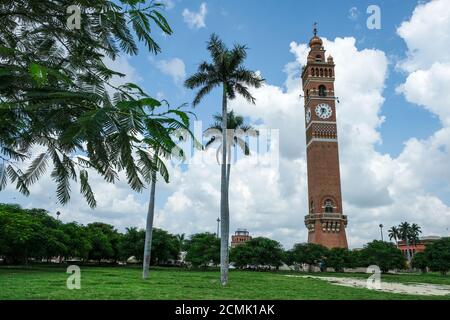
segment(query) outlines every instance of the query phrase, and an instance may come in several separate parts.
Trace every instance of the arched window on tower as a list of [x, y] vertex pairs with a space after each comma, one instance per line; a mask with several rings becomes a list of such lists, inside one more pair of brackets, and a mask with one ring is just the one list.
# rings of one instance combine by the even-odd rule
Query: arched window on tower
[[315, 60], [317, 62], [321, 62], [322, 60], [321, 56], [320, 55], [316, 55]]
[[333, 213], [333, 201], [330, 199], [326, 199], [324, 205], [325, 209], [325, 213]]
[[319, 89], [319, 96], [323, 96], [322, 97], [326, 96], [326, 87], [324, 85], [320, 85], [318, 89]]
[[314, 202], [315, 201], [311, 200], [310, 205], [310, 213], [314, 213]]

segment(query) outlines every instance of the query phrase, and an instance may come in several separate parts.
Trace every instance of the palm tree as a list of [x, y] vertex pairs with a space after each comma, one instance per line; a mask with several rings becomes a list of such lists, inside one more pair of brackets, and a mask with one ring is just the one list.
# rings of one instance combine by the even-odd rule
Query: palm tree
[[226, 170], [227, 152], [226, 132], [227, 124], [227, 105], [228, 99], [234, 99], [238, 93], [251, 103], [255, 104], [255, 99], [248, 90], [249, 86], [259, 88], [264, 81], [258, 74], [245, 68], [243, 63], [247, 55], [246, 51], [248, 47], [236, 44], [232, 49], [228, 49], [223, 42], [219, 39], [217, 35], [212, 34], [208, 42], [207, 47], [212, 59], [212, 63], [204, 61], [199, 66], [197, 72], [185, 80], [185, 86], [190, 89], [199, 88], [192, 105], [198, 105], [202, 99], [216, 87], [222, 87], [222, 152], [221, 175], [221, 199], [220, 204], [221, 226], [221, 284], [225, 286], [228, 281], [228, 263], [229, 251], [228, 244], [229, 232], [228, 199]]
[[410, 239], [410, 235], [411, 229], [410, 231], [411, 225], [407, 222], [405, 221], [400, 224], [398, 228], [399, 230], [399, 235], [401, 240], [405, 241], [407, 249], [406, 248], [407, 255], [407, 259], [410, 266], [411, 263], [411, 257], [409, 247]]
[[[410, 229], [410, 240], [413, 245], [416, 246], [419, 240], [419, 234], [422, 234], [421, 227], [415, 223], [412, 223]], [[414, 250], [412, 253], [412, 259], [414, 256]]]
[[178, 241], [179, 247], [179, 251], [181, 252], [183, 248], [183, 246], [185, 242], [185, 234], [183, 233], [181, 234], [177, 234], [176, 237]]
[[[156, 171], [151, 172], [150, 192], [150, 196], [147, 214], [146, 225], [144, 248], [143, 271], [143, 279], [148, 279], [149, 275], [149, 269], [151, 257], [151, 248], [153, 228], [154, 213], [155, 201], [156, 177]], [[158, 156], [159, 151], [158, 147], [154, 152], [151, 165], [155, 166], [159, 163], [161, 163], [161, 167], [165, 167], [164, 163], [160, 159]]]
[[399, 231], [399, 230], [396, 226], [392, 226], [391, 229], [388, 230], [388, 235], [390, 240], [394, 239], [395, 242], [397, 247], [398, 247]]
[[[228, 157], [226, 178], [227, 176], [227, 189], [229, 193], [229, 187], [231, 164], [231, 148], [236, 149], [238, 146], [245, 155], [250, 155], [250, 149], [245, 137], [251, 136], [254, 137], [258, 135], [258, 131], [256, 130], [250, 125], [244, 123], [244, 119], [241, 115], [236, 115], [232, 109], [227, 115], [227, 157]], [[216, 156], [217, 161], [220, 165], [219, 155], [222, 151], [222, 114], [217, 114], [212, 117], [216, 121], [203, 133], [206, 138], [211, 137], [205, 146], [205, 151], [218, 141], [220, 144], [217, 149]]]
[[[152, 138], [152, 136], [143, 139], [145, 144], [137, 151], [140, 158], [138, 163], [145, 179], [150, 185], [150, 196], [147, 214], [146, 230], [144, 248], [143, 271], [143, 279], [148, 279], [149, 275], [149, 269], [151, 258], [151, 250], [153, 227], [155, 200], [155, 193], [157, 177], [157, 171], [163, 178], [167, 184], [169, 181], [169, 173], [162, 159], [174, 156], [184, 159], [183, 151], [174, 143], [173, 138], [183, 139], [188, 134], [192, 136], [192, 134], [189, 130], [189, 121], [188, 114], [193, 114], [189, 112], [180, 112], [180, 108], [175, 109], [175, 113], [182, 115], [180, 122], [166, 116], [166, 126], [163, 130], [170, 135], [171, 139], [164, 144], [159, 141]], [[148, 132], [151, 132], [151, 128], [147, 128]]]
[[398, 229], [399, 233], [399, 238], [404, 241], [407, 247], [407, 257], [409, 265], [410, 270], [411, 268], [411, 261], [413, 257], [414, 253], [414, 250], [410, 251], [409, 247], [411, 243], [413, 246], [417, 246], [416, 245], [419, 240], [419, 234], [422, 233], [420, 226], [415, 223], [410, 224], [407, 222], [403, 222], [399, 225]]

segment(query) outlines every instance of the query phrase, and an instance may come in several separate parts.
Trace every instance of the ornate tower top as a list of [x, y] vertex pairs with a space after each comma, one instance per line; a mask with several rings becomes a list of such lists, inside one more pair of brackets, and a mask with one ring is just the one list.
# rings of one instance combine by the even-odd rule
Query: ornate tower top
[[315, 22], [313, 26], [313, 32], [314, 36], [311, 39], [309, 43], [310, 48], [313, 49], [319, 49], [322, 47], [323, 43], [320, 37], [317, 36], [317, 31], [318, 33], [317, 27], [317, 23]]

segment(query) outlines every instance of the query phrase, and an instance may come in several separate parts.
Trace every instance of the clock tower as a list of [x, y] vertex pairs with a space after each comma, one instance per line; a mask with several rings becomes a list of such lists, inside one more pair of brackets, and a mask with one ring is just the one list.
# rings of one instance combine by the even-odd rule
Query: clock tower
[[348, 248], [345, 229], [347, 225], [347, 216], [343, 214], [340, 177], [336, 115], [334, 84], [335, 76], [333, 59], [330, 55], [326, 58], [322, 40], [317, 35], [317, 28], [314, 26], [314, 35], [309, 43], [310, 50], [307, 58], [307, 62], [302, 71], [302, 83], [304, 94], [306, 139], [307, 168], [308, 182], [308, 197], [309, 211], [305, 218], [305, 224], [308, 230], [308, 242], [319, 244], [329, 248], [339, 247]]

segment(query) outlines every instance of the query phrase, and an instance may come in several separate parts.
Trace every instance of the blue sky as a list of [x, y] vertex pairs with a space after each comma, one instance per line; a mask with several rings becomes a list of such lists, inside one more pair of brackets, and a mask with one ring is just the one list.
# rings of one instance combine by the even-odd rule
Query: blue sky
[[[255, 166], [247, 159], [239, 159], [232, 168], [230, 197], [231, 211], [231, 229], [248, 228], [252, 235], [268, 236], [279, 241], [288, 248], [294, 243], [307, 241], [307, 232], [302, 219], [307, 211], [307, 193], [303, 102], [298, 97], [301, 92], [298, 72], [307, 52], [307, 44], [312, 35], [312, 24], [316, 21], [328, 55], [332, 51], [336, 65], [336, 91], [341, 103], [337, 105], [340, 161], [344, 212], [349, 218], [347, 233], [350, 247], [359, 247], [370, 240], [379, 238], [378, 223], [391, 226], [406, 220], [421, 225], [424, 235], [447, 235], [450, 224], [450, 67], [450, 7], [447, 0], [419, 1], [406, 0], [372, 1], [290, 1], [258, 0], [196, 1], [164, 0], [168, 3], [166, 15], [174, 31], [173, 36], [164, 36], [157, 30], [153, 35], [163, 50], [158, 56], [149, 55], [143, 46], [138, 56], [123, 58], [111, 63], [112, 68], [128, 75], [123, 81], [136, 82], [153, 96], [166, 99], [174, 106], [192, 102], [195, 92], [183, 87], [183, 80], [194, 72], [201, 61], [209, 59], [205, 44], [212, 32], [217, 33], [227, 44], [242, 43], [249, 47], [246, 68], [260, 71], [267, 82], [263, 88], [252, 91], [258, 102], [253, 107], [238, 98], [229, 105], [236, 111], [245, 116], [248, 122], [271, 129], [279, 129], [279, 164], [275, 167], [263, 162]], [[214, 163], [202, 165], [170, 166], [171, 184], [158, 183], [155, 225], [175, 233], [215, 232], [219, 207], [219, 167]], [[97, 198], [98, 208], [90, 210], [73, 185], [72, 201], [64, 207], [55, 202], [55, 186], [48, 175], [33, 187], [29, 197], [20, 196], [12, 186], [0, 193], [0, 202], [17, 202], [26, 207], [42, 207], [52, 213], [62, 211], [61, 220], [85, 222], [102, 221], [115, 225], [120, 230], [130, 226], [144, 227], [148, 195], [133, 193], [123, 180], [113, 186], [92, 175], [92, 186]], [[194, 110], [204, 126], [210, 124], [212, 114], [219, 112], [221, 97], [218, 88]], [[371, 30], [366, 27], [368, 5], [378, 5], [381, 10], [381, 30]]]
[[[409, 18], [418, 2], [401, 0], [379, 1], [295, 1], [248, 0], [244, 1], [173, 1], [174, 7], [166, 12], [175, 34], [168, 37], [156, 36], [162, 48], [162, 52], [155, 59], [171, 59], [175, 57], [182, 59], [186, 67], [186, 75], [192, 74], [201, 60], [208, 59], [205, 44], [211, 33], [215, 32], [229, 45], [236, 43], [246, 44], [250, 48], [246, 66], [251, 69], [260, 71], [268, 83], [280, 86], [284, 83], [286, 75], [283, 71], [285, 64], [294, 58], [288, 49], [291, 41], [307, 42], [311, 36], [312, 23], [317, 21], [320, 35], [329, 39], [350, 36], [357, 38], [357, 49], [373, 48], [382, 49], [391, 60], [388, 77], [384, 94], [386, 99], [381, 111], [386, 120], [379, 129], [384, 142], [376, 147], [379, 151], [397, 155], [403, 147], [403, 142], [412, 137], [425, 138], [439, 127], [439, 122], [436, 117], [413, 104], [407, 102], [402, 95], [396, 93], [395, 88], [404, 81], [406, 74], [395, 69], [395, 62], [405, 58], [406, 47], [404, 41], [397, 35], [396, 30], [401, 22]], [[182, 88], [181, 84], [175, 86], [171, 78], [162, 76], [158, 68], [150, 63], [144, 47], [138, 57], [134, 57], [130, 62], [139, 72], [143, 79], [141, 83], [151, 93], [163, 92], [166, 99], [174, 105], [192, 101], [194, 92]], [[195, 29], [188, 28], [181, 14], [186, 8], [198, 12], [201, 3], [206, 3], [207, 9], [205, 20], [206, 27]], [[220, 109], [217, 91], [195, 110], [201, 120], [208, 121], [213, 113]], [[366, 19], [370, 16], [365, 11], [370, 4], [377, 4], [381, 9], [381, 30], [369, 30], [366, 26]], [[357, 17], [351, 18], [350, 11], [353, 7], [357, 9]]]

